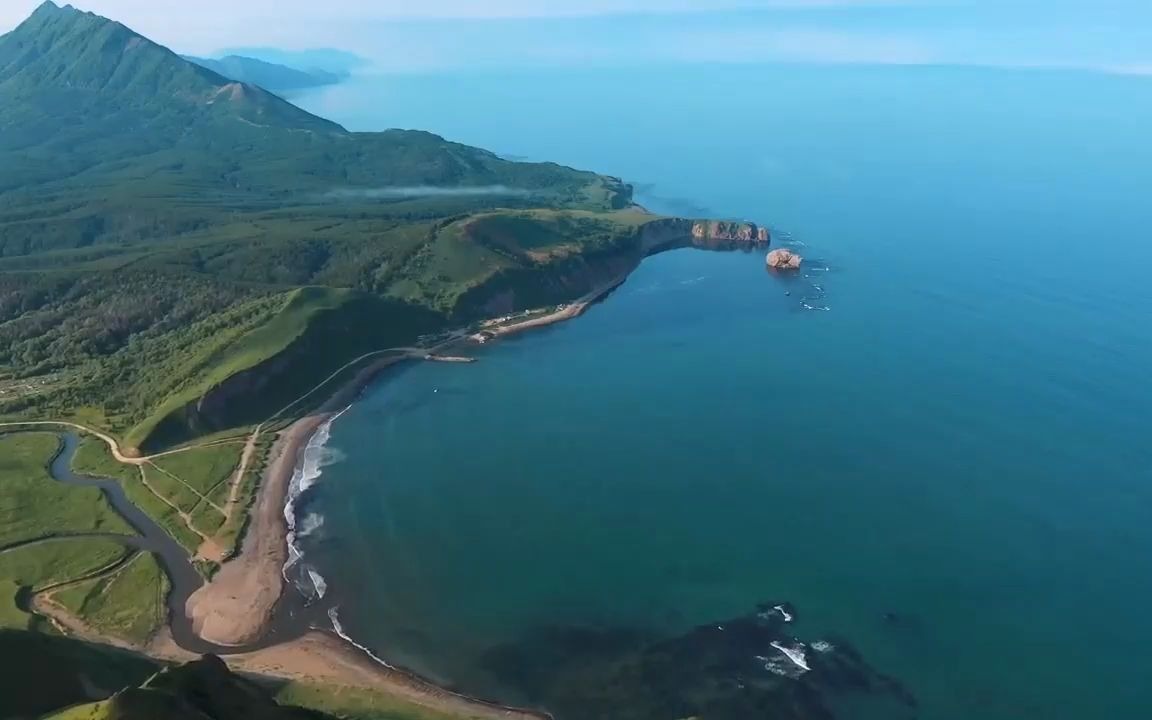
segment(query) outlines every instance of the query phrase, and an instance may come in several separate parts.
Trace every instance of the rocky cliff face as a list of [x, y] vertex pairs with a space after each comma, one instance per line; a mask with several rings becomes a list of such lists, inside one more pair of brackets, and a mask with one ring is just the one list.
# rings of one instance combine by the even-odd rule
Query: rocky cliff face
[[770, 241], [770, 234], [767, 228], [761, 227], [754, 223], [719, 221], [697, 221], [692, 224], [692, 236], [694, 244], [701, 245], [734, 244], [744, 244], [767, 245]]
[[767, 246], [772, 238], [768, 229], [754, 223], [710, 220], [691, 220], [679, 218], [666, 218], [652, 221], [641, 228], [640, 237], [646, 254], [672, 248], [694, 246], [709, 249], [722, 249], [744, 247]]

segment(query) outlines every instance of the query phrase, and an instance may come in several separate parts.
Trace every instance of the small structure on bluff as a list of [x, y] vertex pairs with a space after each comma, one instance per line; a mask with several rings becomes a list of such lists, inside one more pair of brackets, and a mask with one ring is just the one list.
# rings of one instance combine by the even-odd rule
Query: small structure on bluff
[[801, 256], [787, 249], [780, 248], [770, 251], [767, 255], [766, 261], [768, 267], [772, 269], [783, 270], [794, 270], [800, 268], [802, 261]]

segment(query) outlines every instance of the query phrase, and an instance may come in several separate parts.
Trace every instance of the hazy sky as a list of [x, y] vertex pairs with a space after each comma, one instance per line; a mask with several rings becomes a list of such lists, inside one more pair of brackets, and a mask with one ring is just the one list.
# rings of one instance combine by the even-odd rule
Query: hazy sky
[[[649, 64], [675, 62], [735, 62], [930, 63], [1038, 67], [1075, 67], [1152, 74], [1152, 0], [77, 0], [76, 6], [114, 18], [178, 51], [208, 54], [225, 47], [263, 45], [287, 48], [334, 47], [358, 52], [386, 70]], [[0, 32], [15, 26], [39, 4], [39, 0], [0, 0]]]

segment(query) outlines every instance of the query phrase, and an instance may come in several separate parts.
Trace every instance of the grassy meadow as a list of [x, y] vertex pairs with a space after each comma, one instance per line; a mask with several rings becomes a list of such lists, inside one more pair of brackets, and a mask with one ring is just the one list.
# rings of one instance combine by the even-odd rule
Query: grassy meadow
[[58, 451], [60, 441], [56, 435], [47, 433], [0, 434], [0, 549], [24, 541], [64, 534], [95, 533], [134, 534], [129, 526], [112, 508], [99, 489], [66, 486], [50, 478], [47, 467]]

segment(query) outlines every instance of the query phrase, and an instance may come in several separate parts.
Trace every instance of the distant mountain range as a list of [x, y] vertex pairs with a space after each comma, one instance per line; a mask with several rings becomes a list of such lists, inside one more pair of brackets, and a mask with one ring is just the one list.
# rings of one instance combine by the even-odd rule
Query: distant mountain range
[[305, 70], [238, 55], [228, 55], [217, 59], [183, 56], [185, 59], [211, 70], [229, 79], [258, 86], [270, 91], [279, 93], [337, 84], [348, 76], [320, 70]]
[[331, 48], [320, 48], [297, 50], [289, 50], [266, 47], [241, 47], [222, 50], [217, 56], [234, 55], [256, 59], [301, 70], [325, 72], [344, 77], [370, 64], [368, 60], [353, 53]]

